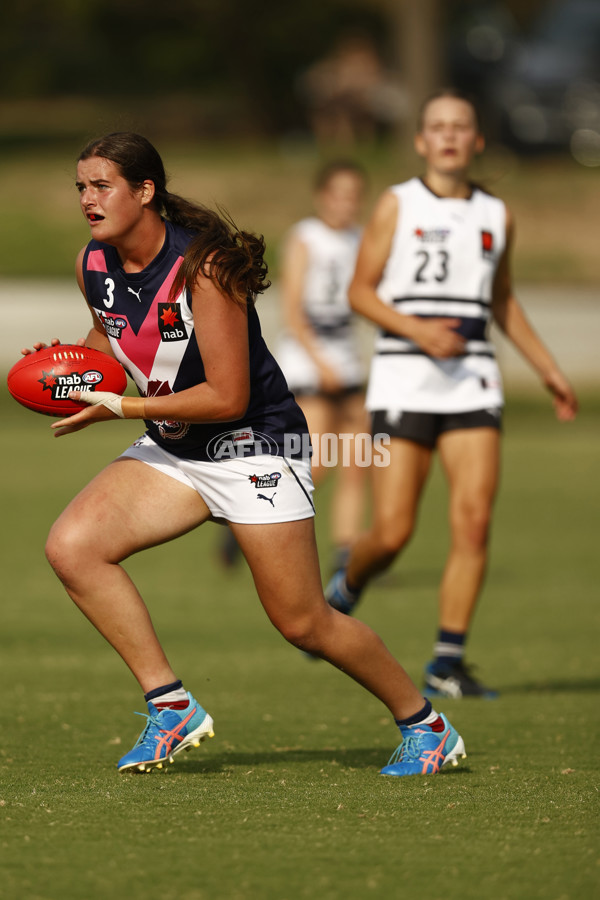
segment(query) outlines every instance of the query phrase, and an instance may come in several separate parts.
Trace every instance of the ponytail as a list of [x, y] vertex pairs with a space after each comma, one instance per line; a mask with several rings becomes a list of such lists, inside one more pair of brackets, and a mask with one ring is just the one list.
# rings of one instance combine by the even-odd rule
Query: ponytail
[[176, 195], [170, 195], [164, 206], [170, 220], [197, 232], [188, 247], [169, 294], [173, 298], [186, 286], [191, 292], [199, 275], [205, 275], [226, 295], [244, 307], [249, 299], [253, 303], [258, 295], [269, 287], [271, 283], [267, 280], [268, 266], [264, 260], [265, 244], [263, 237], [238, 229], [229, 215], [222, 210], [218, 213], [196, 204], [192, 204]]

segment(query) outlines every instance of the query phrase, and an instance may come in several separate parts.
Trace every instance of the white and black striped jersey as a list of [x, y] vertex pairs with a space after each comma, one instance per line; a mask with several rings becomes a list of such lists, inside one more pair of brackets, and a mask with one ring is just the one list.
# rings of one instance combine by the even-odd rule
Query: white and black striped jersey
[[501, 405], [503, 401], [500, 375], [488, 331], [491, 315], [492, 288], [497, 266], [506, 244], [506, 209], [503, 202], [473, 185], [469, 199], [442, 198], [436, 195], [417, 177], [389, 189], [398, 197], [399, 214], [390, 252], [377, 292], [380, 299], [400, 313], [422, 317], [448, 317], [460, 319], [459, 333], [466, 338], [465, 355], [444, 360], [429, 357], [414, 342], [387, 331], [380, 331], [376, 340], [367, 398], [368, 409], [391, 409], [430, 412], [459, 412]]

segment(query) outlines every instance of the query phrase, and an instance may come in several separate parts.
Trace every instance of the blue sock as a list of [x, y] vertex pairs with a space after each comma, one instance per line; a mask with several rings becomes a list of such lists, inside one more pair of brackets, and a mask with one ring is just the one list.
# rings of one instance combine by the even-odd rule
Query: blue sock
[[406, 727], [422, 722], [430, 716], [433, 711], [431, 702], [426, 699], [424, 706], [420, 711], [405, 719], [394, 719], [399, 728], [403, 726]]
[[443, 629], [439, 629], [437, 640], [434, 646], [434, 654], [436, 662], [448, 665], [456, 664], [463, 658], [466, 639], [466, 633], [448, 631]]

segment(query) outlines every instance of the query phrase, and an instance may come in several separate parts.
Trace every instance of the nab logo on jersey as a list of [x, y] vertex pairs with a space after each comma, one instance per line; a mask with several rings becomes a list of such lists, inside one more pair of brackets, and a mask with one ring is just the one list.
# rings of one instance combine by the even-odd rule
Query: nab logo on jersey
[[179, 341], [187, 339], [187, 333], [184, 325], [181, 319], [179, 305], [176, 303], [158, 303], [158, 324], [161, 336], [161, 340], [167, 342]]

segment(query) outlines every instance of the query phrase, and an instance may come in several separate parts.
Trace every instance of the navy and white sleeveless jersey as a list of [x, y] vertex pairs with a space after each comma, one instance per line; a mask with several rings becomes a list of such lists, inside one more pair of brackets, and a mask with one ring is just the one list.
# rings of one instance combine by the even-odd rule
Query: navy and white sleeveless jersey
[[[365, 381], [358, 343], [353, 327], [353, 316], [348, 299], [348, 287], [353, 276], [362, 230], [357, 226], [335, 230], [317, 217], [308, 217], [295, 224], [289, 233], [303, 244], [307, 252], [307, 262], [303, 286], [302, 309], [315, 335], [316, 345], [346, 387], [357, 387]], [[281, 338], [276, 356], [293, 390], [315, 392], [319, 387], [319, 374], [315, 363], [294, 335], [286, 333]]]
[[503, 202], [473, 185], [469, 199], [442, 198], [437, 196], [417, 177], [389, 189], [398, 197], [399, 214], [390, 252], [377, 292], [381, 300], [403, 314], [424, 317], [448, 317], [461, 319], [459, 333], [466, 338], [465, 355], [448, 359], [431, 358], [411, 341], [386, 331], [380, 331], [376, 340], [367, 396], [367, 407], [371, 410], [383, 409], [432, 412], [464, 412], [476, 409], [501, 406], [503, 402], [501, 378], [488, 332], [491, 315], [492, 288], [497, 266], [506, 244], [506, 209]]
[[[147, 267], [137, 274], [123, 271], [117, 251], [110, 245], [92, 240], [86, 247], [83, 262], [83, 276], [87, 300], [102, 322], [115, 356], [129, 372], [142, 396], [157, 396], [181, 391], [205, 381], [204, 368], [195, 335], [189, 292], [185, 288], [173, 301], [168, 296], [187, 247], [195, 234], [177, 225], [165, 221], [166, 230], [163, 248]], [[239, 421], [191, 424], [167, 420], [146, 422], [148, 433], [160, 446], [177, 456], [200, 460], [228, 459], [235, 455], [252, 456], [258, 451], [279, 455], [300, 444], [284, 439], [285, 434], [307, 434], [306, 422], [289, 389], [281, 371], [262, 338], [259, 320], [253, 305], [248, 306], [248, 330], [250, 353], [250, 402], [245, 414]]]

